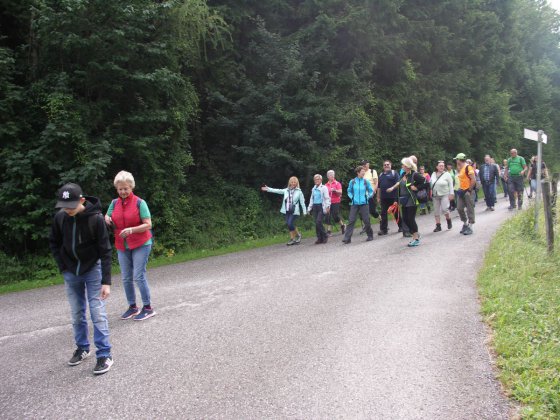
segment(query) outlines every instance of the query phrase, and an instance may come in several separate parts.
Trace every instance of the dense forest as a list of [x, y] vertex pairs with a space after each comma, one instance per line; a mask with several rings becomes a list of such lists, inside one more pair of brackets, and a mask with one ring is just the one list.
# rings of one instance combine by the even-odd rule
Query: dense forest
[[357, 161], [367, 157], [378, 170], [382, 159], [415, 154], [426, 166], [462, 151], [479, 161], [486, 152], [502, 159], [513, 146], [526, 158], [535, 153], [536, 144], [522, 139], [522, 128], [544, 129], [551, 141], [544, 148], [546, 162], [557, 164], [560, 146], [560, 63], [559, 42], [560, 16], [542, 0], [194, 0], [1, 0], [0, 17], [0, 264], [18, 262], [32, 268], [30, 257], [45, 255], [56, 189], [67, 180], [77, 182], [107, 205], [115, 194], [111, 179], [123, 168], [135, 174], [138, 194], [147, 200], [153, 213], [158, 252], [213, 246], [263, 236], [282, 228], [275, 198], [258, 193], [259, 185], [285, 186], [290, 175], [298, 175], [307, 197], [313, 174], [335, 169], [342, 182], [348, 180]]

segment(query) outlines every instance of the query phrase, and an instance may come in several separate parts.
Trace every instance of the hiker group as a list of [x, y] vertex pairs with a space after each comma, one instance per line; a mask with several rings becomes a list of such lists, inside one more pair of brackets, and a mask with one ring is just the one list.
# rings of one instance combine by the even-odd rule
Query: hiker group
[[[394, 169], [391, 160], [385, 160], [379, 175], [365, 159], [355, 170], [355, 176], [348, 184], [346, 191], [350, 206], [348, 223], [344, 222], [341, 213], [341, 203], [344, 192], [332, 169], [327, 172], [327, 182], [323, 184], [323, 176], [317, 173], [313, 178], [314, 183], [307, 205], [297, 177], [290, 177], [287, 188], [277, 189], [262, 185], [262, 191], [283, 195], [280, 211], [284, 216], [290, 235], [288, 246], [300, 244], [302, 237], [295, 224], [300, 215], [313, 214], [318, 244], [325, 244], [336, 226], [340, 227], [344, 244], [350, 244], [358, 217], [369, 242], [374, 238], [370, 217], [380, 218], [378, 236], [388, 235], [389, 215], [392, 215], [404, 237], [410, 238], [409, 247], [420, 246], [420, 235], [416, 219], [416, 213], [434, 210], [435, 224], [434, 233], [442, 230], [442, 215], [445, 219], [447, 229], [453, 229], [450, 213], [456, 209], [463, 224], [460, 234], [471, 235], [475, 221], [474, 208], [478, 189], [483, 189], [487, 210], [494, 211], [497, 186], [501, 179], [505, 196], [510, 198], [510, 211], [523, 205], [524, 177], [529, 178], [531, 185], [530, 198], [536, 189], [536, 159], [532, 159], [530, 169], [513, 148], [510, 157], [498, 166], [489, 154], [485, 156], [485, 162], [479, 168], [462, 153], [456, 155], [453, 163], [438, 161], [435, 171], [430, 175], [414, 156], [402, 158], [400, 169]], [[93, 337], [96, 348], [96, 362], [93, 373], [97, 375], [107, 372], [113, 364], [107, 315], [104, 302], [110, 294], [112, 249], [109, 232], [113, 232], [127, 303], [121, 319], [145, 320], [155, 316], [145, 269], [153, 246], [151, 214], [146, 201], [134, 194], [135, 182], [131, 173], [122, 170], [113, 178], [117, 195], [103, 216], [99, 198], [85, 195], [79, 185], [72, 183], [65, 184], [58, 190], [56, 208], [60, 209], [53, 219], [49, 241], [51, 251], [63, 276], [71, 313], [76, 349], [67, 364], [74, 366], [81, 364], [91, 353], [86, 313], [88, 306], [93, 326]], [[137, 305], [135, 286], [139, 289], [142, 306]], [[543, 172], [546, 177], [546, 167], [543, 162]]]
[[[367, 235], [366, 241], [372, 241], [374, 237], [370, 217], [380, 218], [378, 236], [388, 235], [389, 214], [393, 217], [404, 237], [410, 238], [407, 247], [416, 247], [420, 245], [420, 235], [415, 215], [430, 213], [434, 209], [435, 227], [432, 232], [442, 232], [442, 215], [445, 219], [447, 229], [452, 229], [451, 211], [457, 210], [462, 223], [461, 234], [472, 235], [475, 222], [475, 209], [479, 190], [483, 191], [487, 211], [494, 211], [497, 200], [497, 191], [501, 183], [505, 197], [510, 199], [509, 210], [522, 209], [525, 177], [530, 181], [531, 191], [528, 197], [532, 197], [536, 189], [537, 159], [533, 157], [529, 168], [524, 158], [518, 155], [516, 149], [511, 149], [511, 156], [499, 166], [489, 153], [484, 158], [484, 163], [479, 165], [462, 153], [457, 154], [452, 162], [439, 161], [431, 175], [426, 171], [424, 166], [418, 166], [418, 159], [413, 155], [402, 159], [400, 168], [394, 168], [391, 160], [385, 160], [379, 173], [370, 167], [370, 161], [364, 160], [355, 169], [355, 177], [349, 181], [346, 191], [350, 207], [347, 225], [343, 220], [340, 209], [343, 193], [342, 183], [335, 179], [335, 170], [327, 171], [327, 182], [323, 184], [323, 177], [320, 173], [313, 176], [314, 185], [306, 204], [297, 176], [290, 177], [287, 188], [277, 189], [262, 185], [261, 191], [278, 194], [283, 196], [280, 212], [284, 215], [290, 235], [288, 246], [300, 244], [302, 236], [296, 225], [297, 217], [311, 213], [314, 219], [317, 239], [314, 244], [326, 244], [335, 226], [340, 226], [344, 244], [351, 243], [355, 225], [359, 217], [362, 223], [362, 233]], [[542, 163], [543, 176], [547, 176], [546, 165]]]

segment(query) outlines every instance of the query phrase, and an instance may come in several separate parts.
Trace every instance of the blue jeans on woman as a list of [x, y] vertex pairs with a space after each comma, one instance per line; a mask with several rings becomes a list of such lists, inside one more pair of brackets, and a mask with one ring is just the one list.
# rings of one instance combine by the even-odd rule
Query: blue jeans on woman
[[298, 217], [298, 215], [296, 215], [292, 212], [286, 212], [285, 217], [286, 224], [290, 232], [295, 231], [296, 227], [295, 224], [296, 220]]
[[100, 300], [101, 286], [101, 265], [99, 260], [90, 271], [78, 276], [66, 270], [62, 274], [64, 279], [66, 291], [71, 308], [74, 336], [77, 347], [88, 352], [90, 348], [86, 310], [88, 303], [94, 330], [94, 341], [96, 348], [96, 357], [111, 357], [111, 346], [109, 340], [109, 334], [108, 321], [104, 301]]
[[147, 280], [146, 271], [146, 267], [151, 250], [152, 244], [147, 244], [131, 250], [129, 249], [124, 251], [118, 250], [118, 258], [121, 269], [122, 280], [127, 300], [129, 305], [136, 305], [136, 299], [134, 283], [138, 286], [144, 306], [150, 306], [151, 300], [150, 291]]

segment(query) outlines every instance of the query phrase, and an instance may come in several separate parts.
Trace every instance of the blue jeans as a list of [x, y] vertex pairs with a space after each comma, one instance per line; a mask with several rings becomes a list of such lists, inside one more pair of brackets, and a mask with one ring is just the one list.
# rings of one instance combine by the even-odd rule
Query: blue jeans
[[285, 216], [285, 220], [288, 228], [290, 232], [295, 231], [296, 229], [295, 222], [298, 217], [298, 215], [296, 215], [292, 212], [286, 212]]
[[111, 357], [111, 346], [109, 342], [109, 334], [108, 321], [104, 302], [100, 298], [101, 286], [101, 265], [99, 261], [90, 271], [78, 276], [68, 271], [62, 273], [64, 278], [66, 291], [71, 308], [74, 336], [77, 347], [84, 350], [89, 351], [90, 347], [86, 314], [87, 303], [89, 303], [90, 313], [94, 329], [94, 342], [97, 349], [96, 353], [96, 357]]
[[142, 301], [144, 306], [149, 306], [151, 302], [150, 290], [148, 285], [146, 273], [146, 267], [152, 246], [151, 244], [141, 246], [132, 250], [128, 249], [124, 251], [117, 250], [119, 264], [121, 268], [123, 285], [128, 303], [130, 305], [136, 305], [136, 300], [134, 281], [140, 290]]
[[490, 183], [486, 183], [486, 182], [482, 184], [483, 190], [484, 192], [485, 200], [487, 207], [494, 207], [494, 206], [496, 202], [496, 184], [492, 182]]

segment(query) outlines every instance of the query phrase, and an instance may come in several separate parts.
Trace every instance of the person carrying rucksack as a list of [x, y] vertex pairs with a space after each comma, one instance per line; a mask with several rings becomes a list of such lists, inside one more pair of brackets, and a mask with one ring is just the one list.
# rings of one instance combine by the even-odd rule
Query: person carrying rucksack
[[92, 373], [97, 375], [107, 372], [113, 364], [109, 334], [108, 320], [104, 301], [110, 296], [112, 250], [108, 233], [101, 212], [101, 205], [98, 198], [84, 195], [80, 186], [73, 183], [67, 183], [58, 190], [56, 208], [62, 209], [54, 216], [49, 239], [49, 244], [51, 252], [63, 277], [67, 296], [71, 308], [74, 339], [77, 347], [67, 365], [76, 366], [90, 355], [90, 345], [86, 312], [88, 305], [93, 326], [93, 337], [96, 348], [97, 362]]
[[[106, 223], [114, 228], [115, 245], [122, 276], [123, 286], [129, 308], [121, 315], [121, 319], [128, 319], [132, 318], [136, 321], [141, 321], [153, 317], [156, 313], [151, 305], [151, 295], [148, 283], [146, 267], [153, 243], [151, 230], [152, 226], [150, 213], [147, 202], [134, 194], [135, 182], [132, 173], [121, 171], [115, 176], [114, 185], [119, 196], [120, 197], [112, 201], [105, 217]], [[143, 304], [141, 309], [137, 306], [134, 283], [138, 286]]]
[[[379, 176], [379, 187], [377, 193], [377, 200], [380, 205], [381, 211], [380, 216], [381, 214], [380, 226], [378, 235], [382, 236], [388, 234], [388, 210], [398, 199], [398, 195], [397, 191], [393, 191], [389, 192], [388, 189], [399, 181], [399, 175], [396, 171], [392, 169], [392, 164], [390, 160], [385, 160], [383, 164], [383, 170]], [[398, 213], [396, 216], [400, 227], [401, 222]]]
[[428, 186], [425, 179], [421, 174], [417, 172], [417, 168], [416, 164], [411, 157], [406, 157], [401, 160], [402, 168], [402, 175], [399, 181], [388, 190], [391, 191], [398, 189], [399, 203], [404, 221], [410, 230], [412, 238], [408, 245], [410, 247], [415, 247], [420, 245], [420, 236], [417, 224], [415, 220], [418, 203], [417, 194], [420, 191], [425, 190]]
[[445, 162], [442, 160], [437, 163], [436, 171], [432, 173], [431, 180], [432, 198], [434, 205], [434, 213], [436, 226], [433, 232], [438, 232], [442, 230], [441, 225], [441, 215], [443, 214], [446, 220], [448, 229], [452, 229], [452, 223], [449, 209], [450, 203], [450, 199], [454, 197], [453, 180], [451, 174], [445, 170]]
[[504, 177], [508, 183], [510, 205], [508, 209], [513, 211], [516, 207], [516, 195], [517, 197], [517, 208], [521, 210], [523, 203], [524, 181], [524, 176], [528, 169], [524, 158], [518, 155], [517, 149], [511, 149], [510, 153], [511, 157], [507, 161], [507, 166]]
[[363, 178], [366, 170], [363, 166], [359, 166], [354, 170], [357, 176], [350, 181], [347, 191], [351, 205], [350, 209], [349, 220], [344, 238], [342, 242], [346, 244], [350, 243], [354, 228], [355, 223], [359, 214], [363, 222], [365, 231], [367, 234], [367, 241], [373, 240], [373, 233], [369, 217], [369, 199], [373, 196], [374, 192], [372, 185], [368, 181]]
[[459, 189], [456, 194], [457, 198], [457, 208], [460, 218], [463, 223], [463, 226], [460, 233], [466, 235], [471, 235], [473, 232], [472, 225], [475, 223], [474, 198], [476, 183], [476, 176], [474, 168], [467, 163], [466, 155], [464, 153], [460, 153], [453, 159], [456, 161], [459, 181]]

